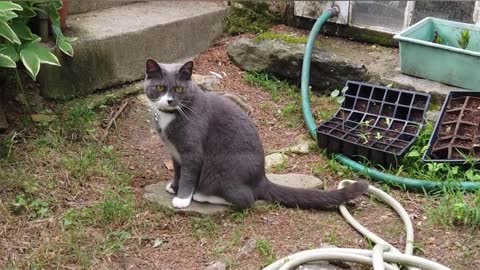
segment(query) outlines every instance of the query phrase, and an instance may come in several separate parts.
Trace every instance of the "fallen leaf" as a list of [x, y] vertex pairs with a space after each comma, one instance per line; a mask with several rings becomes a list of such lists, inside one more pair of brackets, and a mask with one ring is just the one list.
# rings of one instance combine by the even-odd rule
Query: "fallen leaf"
[[172, 160], [168, 160], [164, 162], [165, 167], [170, 171], [173, 171], [174, 167], [173, 169], [173, 162]]
[[57, 118], [56, 117], [55, 115], [37, 114], [33, 114], [31, 115], [32, 121], [39, 123], [48, 123], [53, 121]]
[[163, 244], [163, 240], [159, 239], [157, 239], [154, 241], [153, 248], [156, 248]]

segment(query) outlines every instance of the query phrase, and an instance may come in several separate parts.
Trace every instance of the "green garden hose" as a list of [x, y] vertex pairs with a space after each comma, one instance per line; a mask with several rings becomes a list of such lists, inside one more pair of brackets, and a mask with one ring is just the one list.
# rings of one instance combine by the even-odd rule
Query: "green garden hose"
[[[354, 171], [369, 177], [373, 180], [392, 185], [402, 187], [408, 190], [423, 191], [428, 192], [445, 188], [455, 188], [471, 192], [480, 190], [480, 182], [457, 182], [435, 181], [422, 180], [402, 177], [389, 174], [367, 167], [341, 154], [336, 154], [335, 159], [341, 163]], [[304, 119], [307, 127], [312, 137], [316, 140], [316, 124], [310, 106], [309, 99], [309, 94], [310, 70], [312, 51], [314, 47], [316, 38], [323, 24], [333, 15], [338, 15], [339, 11], [338, 7], [333, 7], [325, 12], [318, 18], [311, 31], [307, 42], [302, 66], [301, 85], [302, 110]]]

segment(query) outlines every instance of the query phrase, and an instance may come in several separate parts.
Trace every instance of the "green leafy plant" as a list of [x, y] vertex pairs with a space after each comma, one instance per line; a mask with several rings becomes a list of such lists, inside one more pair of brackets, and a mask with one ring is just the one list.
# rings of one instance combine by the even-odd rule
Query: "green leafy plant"
[[468, 46], [470, 40], [470, 36], [471, 36], [469, 31], [465, 29], [459, 35], [457, 39], [457, 42], [459, 46], [463, 49], [466, 49]]
[[377, 132], [375, 136], [376, 139], [379, 140], [383, 138], [383, 136], [379, 133], [381, 132]]
[[441, 37], [438, 32], [438, 31], [435, 30], [434, 34], [434, 38], [433, 38], [432, 42], [438, 44], [443, 44], [443, 41]]
[[363, 144], [367, 144], [369, 141], [369, 134], [367, 133], [363, 133], [359, 134], [359, 137], [362, 139], [363, 143]]
[[60, 17], [58, 11], [62, 6], [62, 1], [59, 0], [55, 1], [23, 1], [16, 3], [12, 1], [4, 1], [0, 2], [0, 67], [9, 68], [17, 68], [17, 62], [22, 62], [31, 78], [35, 81], [40, 69], [41, 64], [60, 66], [58, 59], [50, 50], [40, 44], [41, 38], [33, 33], [28, 26], [33, 18], [39, 13], [43, 13], [47, 14], [50, 20], [57, 47], [63, 52], [69, 56], [73, 56], [73, 49], [70, 43], [75, 39], [65, 37], [60, 28]]
[[337, 103], [341, 105], [345, 100], [345, 94], [348, 90], [348, 86], [345, 86], [341, 91], [337, 89], [333, 91], [332, 90], [331, 97], [335, 99]]

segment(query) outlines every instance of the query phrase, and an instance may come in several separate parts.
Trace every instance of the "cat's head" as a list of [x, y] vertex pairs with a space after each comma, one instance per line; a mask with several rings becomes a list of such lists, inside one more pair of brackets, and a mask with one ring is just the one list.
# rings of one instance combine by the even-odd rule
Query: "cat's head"
[[153, 109], [168, 112], [178, 111], [181, 107], [188, 106], [194, 91], [193, 83], [191, 79], [193, 70], [193, 62], [191, 61], [184, 64], [161, 64], [151, 59], [146, 60], [146, 74], [144, 86], [145, 93], [148, 98]]

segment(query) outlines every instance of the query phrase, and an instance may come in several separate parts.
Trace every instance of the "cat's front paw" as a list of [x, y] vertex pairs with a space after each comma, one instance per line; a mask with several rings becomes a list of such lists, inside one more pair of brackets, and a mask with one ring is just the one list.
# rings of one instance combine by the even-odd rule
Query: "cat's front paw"
[[165, 188], [168, 193], [172, 194], [176, 194], [175, 190], [173, 188], [173, 182], [171, 182], [167, 184], [166, 188]]
[[191, 202], [191, 197], [183, 199], [178, 197], [175, 197], [172, 201], [172, 203], [173, 207], [178, 208], [185, 208], [189, 206]]

